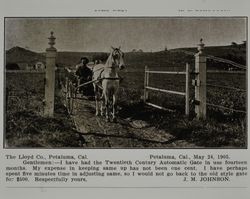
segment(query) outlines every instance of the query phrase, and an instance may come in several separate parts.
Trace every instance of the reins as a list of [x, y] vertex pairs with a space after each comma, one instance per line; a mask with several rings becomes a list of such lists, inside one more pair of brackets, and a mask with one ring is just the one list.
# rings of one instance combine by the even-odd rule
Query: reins
[[77, 89], [83, 86], [88, 85], [88, 84], [97, 82], [101, 81], [105, 79], [110, 80], [118, 80], [122, 79], [118, 77], [111, 78], [113, 77], [103, 77], [105, 78], [101, 78], [94, 80], [89, 81], [84, 83], [77, 86], [76, 89]]
[[111, 78], [113, 77], [103, 77], [105, 78], [101, 78], [101, 80], [105, 79], [110, 80], [120, 80], [122, 78], [117, 77]]

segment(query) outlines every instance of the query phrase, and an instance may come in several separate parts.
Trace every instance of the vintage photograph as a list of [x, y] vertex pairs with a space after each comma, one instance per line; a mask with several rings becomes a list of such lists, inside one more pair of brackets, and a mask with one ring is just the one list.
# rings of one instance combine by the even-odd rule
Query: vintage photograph
[[71, 18], [67, 17], [59, 18], [16, 18], [6, 17], [4, 23], [4, 53], [5, 66], [4, 95], [5, 99], [4, 108], [4, 148], [77, 148], [152, 149], [214, 148], [247, 149], [247, 17], [99, 17]]

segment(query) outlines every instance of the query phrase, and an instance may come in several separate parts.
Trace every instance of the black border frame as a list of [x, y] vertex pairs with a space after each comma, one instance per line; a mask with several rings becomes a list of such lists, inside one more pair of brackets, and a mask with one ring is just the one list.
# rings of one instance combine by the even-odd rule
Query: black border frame
[[249, 97], [248, 90], [248, 67], [246, 69], [246, 88], [247, 92], [246, 101], [246, 121], [247, 119], [246, 128], [247, 137], [246, 135], [247, 146], [245, 147], [237, 148], [223, 147], [225, 148], [211, 147], [203, 147], [191, 148], [187, 147], [179, 148], [100, 148], [97, 147], [93, 148], [67, 147], [57, 147], [53, 148], [37, 147], [29, 147], [25, 148], [19, 147], [7, 147], [5, 146], [6, 134], [6, 66], [5, 68], [6, 62], [6, 56], [5, 41], [6, 31], [5, 27], [6, 21], [7, 18], [14, 19], [12, 18], [33, 19], [89, 19], [101, 19], [106, 18], [106, 19], [110, 18], [135, 19], [156, 18], [160, 19], [175, 18], [245, 18], [246, 20], [246, 40], [247, 44], [246, 51], [246, 61], [247, 67], [248, 65], [248, 16], [85, 16], [63, 17], [54, 17], [56, 16], [44, 17], [41, 16], [37, 17], [28, 17], [17, 16], [13, 17], [4, 17], [4, 44], [3, 46], [4, 68], [3, 101], [3, 112], [4, 110], [3, 116], [4, 114], [3, 121], [3, 149], [33, 149], [37, 150], [44, 149], [53, 149], [51, 150], [58, 149], [68, 149], [66, 150], [75, 149], [81, 150], [85, 149], [90, 150], [96, 149], [101, 150], [99, 149], [112, 150], [122, 150], [126, 149], [131, 150], [131, 149], [136, 150], [171, 150], [190, 149], [194, 150], [207, 149], [218, 149], [222, 150], [229, 149], [248, 149], [248, 126], [249, 128], [248, 121], [248, 117], [249, 119], [248, 112], [248, 101]]

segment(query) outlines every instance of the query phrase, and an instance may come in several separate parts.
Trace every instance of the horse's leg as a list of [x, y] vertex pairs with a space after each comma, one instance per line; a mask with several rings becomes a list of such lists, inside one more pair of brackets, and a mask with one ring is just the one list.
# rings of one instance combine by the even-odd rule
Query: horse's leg
[[113, 104], [112, 102], [113, 108], [112, 106], [113, 110], [112, 108], [113, 121], [116, 121], [116, 117], [117, 105], [117, 98], [118, 92], [119, 84], [114, 87], [113, 96]]
[[101, 112], [101, 116], [105, 115], [104, 114], [104, 109], [105, 101], [103, 93], [101, 93], [101, 98], [100, 96], [101, 104], [101, 109], [100, 107]]
[[94, 88], [95, 97], [96, 107], [96, 116], [100, 115], [99, 114], [99, 103], [98, 90], [97, 85], [93, 84]]
[[112, 108], [112, 119], [115, 123], [116, 119], [116, 93], [113, 94]]
[[109, 101], [108, 97], [109, 99], [109, 95], [108, 91], [109, 92], [107, 87], [108, 87], [107, 83], [108, 82], [104, 81], [102, 83], [103, 90], [102, 91], [102, 95], [104, 102], [106, 110], [106, 120], [109, 121]]
[[109, 98], [108, 100], [109, 96], [108, 98], [108, 93], [105, 92], [104, 95], [105, 104], [106, 110], [106, 119], [108, 122], [110, 118], [109, 117]]

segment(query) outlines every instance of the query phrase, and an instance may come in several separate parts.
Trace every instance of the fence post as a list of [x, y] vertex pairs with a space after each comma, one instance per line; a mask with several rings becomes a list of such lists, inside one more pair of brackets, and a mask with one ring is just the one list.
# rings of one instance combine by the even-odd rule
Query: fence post
[[186, 92], [185, 99], [186, 103], [185, 104], [185, 115], [188, 116], [189, 116], [189, 99], [190, 93], [189, 95], [190, 80], [190, 66], [187, 62], [186, 64], [186, 85], [185, 94]]
[[55, 39], [57, 39], [53, 36], [53, 32], [51, 32], [51, 34], [49, 38], [49, 43], [50, 47], [46, 49], [46, 66], [45, 85], [45, 98], [44, 115], [48, 117], [53, 117], [54, 111], [54, 104], [55, 86], [55, 74], [56, 56], [57, 50], [53, 46], [55, 43]]
[[144, 101], [145, 103], [148, 99], [148, 90], [145, 88], [148, 86], [149, 82], [149, 73], [147, 73], [148, 69], [147, 65], [146, 67], [145, 65], [145, 70], [144, 85]]
[[198, 50], [199, 52], [195, 54], [195, 79], [194, 83], [195, 89], [195, 109], [196, 117], [199, 119], [206, 119], [206, 56], [205, 56], [203, 51], [205, 46], [201, 38], [200, 43], [198, 46]]

